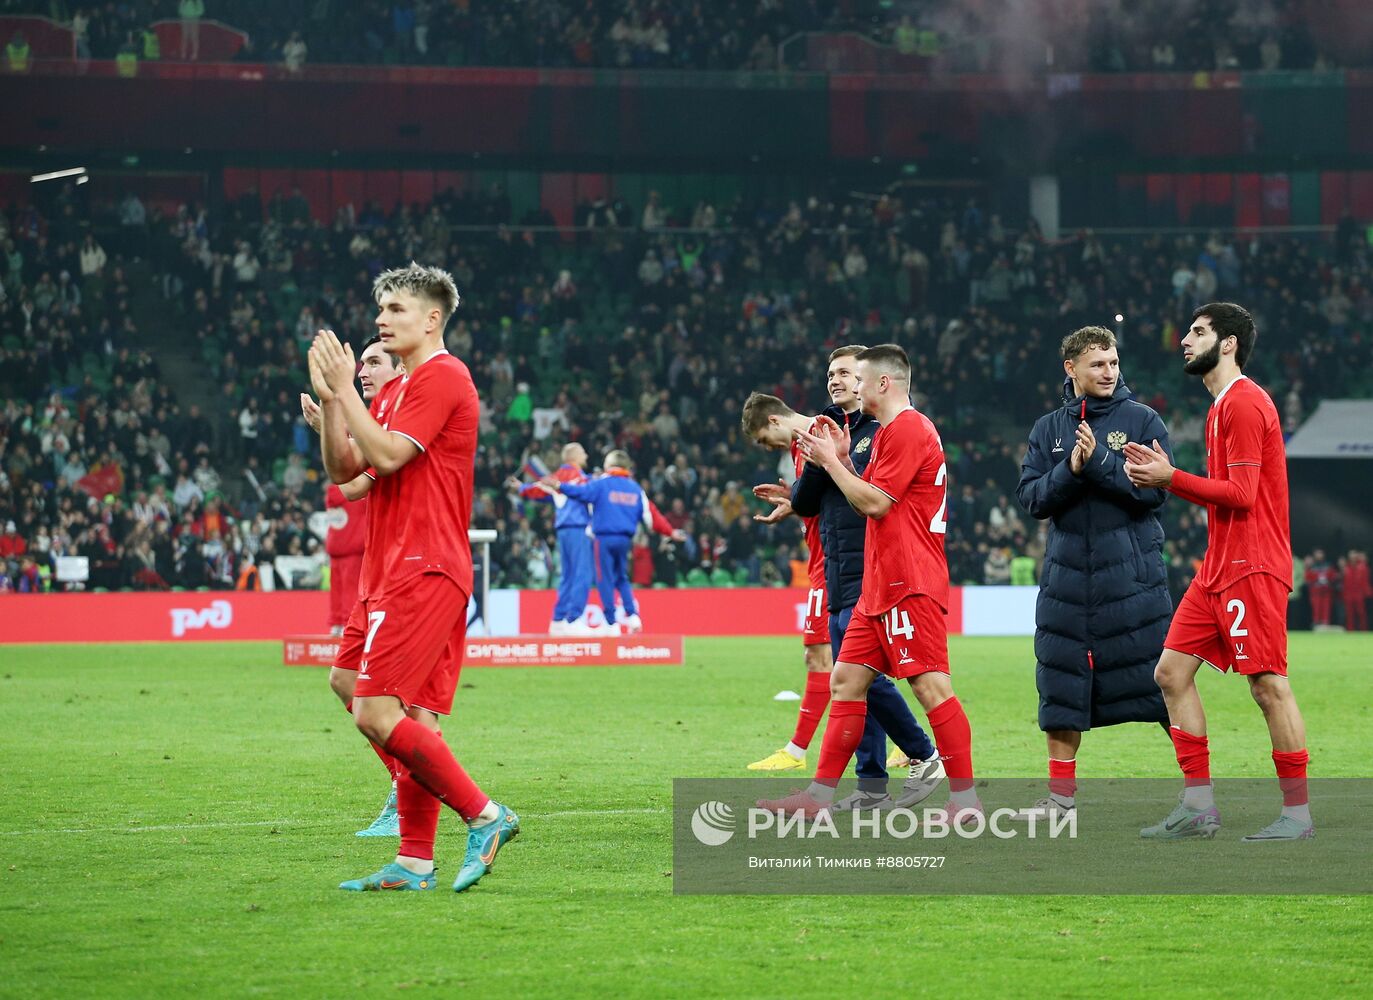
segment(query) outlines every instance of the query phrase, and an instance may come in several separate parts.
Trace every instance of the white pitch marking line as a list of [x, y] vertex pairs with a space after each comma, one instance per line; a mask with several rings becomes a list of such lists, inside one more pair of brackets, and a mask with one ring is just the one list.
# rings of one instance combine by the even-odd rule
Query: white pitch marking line
[[[17, 830], [0, 831], [0, 836], [31, 836], [61, 834], [72, 835], [104, 833], [124, 833], [169, 832], [212, 829], [228, 829], [299, 825], [296, 821], [286, 820], [230, 822], [189, 824], [171, 824], [140, 826]], [[636, 815], [652, 815], [666, 813], [666, 807], [653, 808], [590, 810], [572, 810], [522, 814], [532, 818], [553, 818], [585, 816]]]
[[151, 825], [143, 826], [133, 825], [120, 827], [45, 829], [0, 831], [0, 836], [21, 836], [51, 834], [128, 833], [157, 832], [210, 829], [224, 829], [271, 826], [290, 825], [292, 821], [283, 820], [265, 821]]

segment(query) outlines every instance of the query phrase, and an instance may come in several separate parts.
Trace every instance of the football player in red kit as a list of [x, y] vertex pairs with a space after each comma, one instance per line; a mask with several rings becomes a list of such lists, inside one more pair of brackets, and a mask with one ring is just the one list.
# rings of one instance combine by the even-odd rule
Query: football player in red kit
[[[785, 746], [766, 757], [748, 765], [748, 770], [772, 772], [805, 768], [807, 749], [829, 702], [832, 664], [824, 554], [820, 536], [819, 516], [801, 518], [808, 555], [807, 567], [809, 587], [802, 633], [806, 680], [793, 736]], [[798, 479], [805, 463], [796, 434], [815, 428], [815, 418], [797, 413], [778, 397], [755, 391], [745, 401], [742, 416], [744, 434], [756, 443], [773, 450], [790, 450]], [[776, 523], [791, 514], [790, 503], [782, 503], [765, 515], [756, 515], [754, 519], [767, 523]]]
[[1140, 832], [1145, 838], [1213, 837], [1221, 825], [1212, 790], [1205, 713], [1194, 679], [1202, 663], [1244, 676], [1267, 722], [1284, 807], [1277, 821], [1243, 839], [1248, 842], [1303, 839], [1315, 836], [1307, 796], [1307, 750], [1303, 719], [1288, 681], [1286, 613], [1293, 572], [1285, 452], [1279, 414], [1267, 393], [1242, 373], [1257, 339], [1251, 314], [1233, 303], [1212, 303], [1199, 307], [1182, 342], [1186, 373], [1200, 377], [1213, 398], [1206, 420], [1207, 477], [1174, 469], [1160, 448], [1131, 441], [1125, 447], [1127, 477], [1138, 487], [1163, 488], [1208, 510], [1208, 547], [1201, 568], [1177, 608], [1155, 674], [1169, 710], [1170, 728], [1186, 786], [1179, 804], [1163, 821]]
[[[331, 518], [326, 540], [326, 550], [330, 556], [330, 632], [342, 638], [329, 677], [330, 687], [346, 706], [351, 706], [365, 635], [365, 614], [357, 598], [365, 546], [367, 515], [367, 493], [371, 481], [363, 477], [356, 484], [328, 484], [325, 503]], [[404, 373], [403, 365], [383, 349], [379, 336], [365, 342], [359, 358], [358, 378], [364, 400], [370, 404], [387, 384]], [[391, 778], [391, 789], [379, 814], [367, 828], [357, 831], [357, 837], [399, 836], [396, 800], [396, 762], [387, 755], [380, 756]], [[300, 394], [303, 419], [318, 435], [322, 421], [322, 410], [307, 393]]]
[[469, 540], [478, 422], [478, 397], [466, 365], [443, 349], [443, 329], [459, 303], [452, 277], [438, 268], [413, 265], [379, 274], [373, 288], [379, 311], [376, 322], [383, 348], [405, 363], [406, 376], [389, 384], [368, 407], [352, 386], [356, 367], [351, 352], [329, 330], [319, 332], [309, 352], [310, 375], [323, 409], [321, 438], [326, 469], [334, 483], [358, 484], [360, 475], [371, 481], [367, 542], [359, 595], [367, 626], [353, 704], [354, 722], [366, 738], [397, 762], [401, 846], [395, 860], [371, 875], [345, 882], [339, 887], [352, 891], [433, 889], [435, 883], [434, 844], [442, 805], [457, 811], [469, 827], [465, 855], [453, 887], [462, 892], [490, 871], [497, 851], [520, 831], [518, 816], [483, 792], [458, 762], [438, 731], [438, 717], [450, 713], [462, 658], [447, 653], [454, 640], [460, 649], [474, 574]]
[[815, 776], [809, 788], [784, 799], [758, 803], [764, 809], [812, 814], [830, 808], [836, 786], [862, 738], [867, 708], [866, 693], [878, 672], [907, 680], [928, 718], [951, 785], [945, 819], [960, 824], [982, 812], [973, 781], [970, 723], [950, 683], [945, 619], [950, 586], [945, 551], [947, 470], [940, 438], [931, 420], [910, 404], [911, 367], [905, 351], [895, 344], [873, 346], [855, 356], [862, 410], [876, 417], [881, 426], [873, 440], [873, 456], [861, 478], [853, 473], [844, 429], [824, 418], [816, 433], [799, 432], [805, 458], [826, 470], [857, 512], [867, 517], [863, 592], [842, 643], [832, 677], [830, 711]]

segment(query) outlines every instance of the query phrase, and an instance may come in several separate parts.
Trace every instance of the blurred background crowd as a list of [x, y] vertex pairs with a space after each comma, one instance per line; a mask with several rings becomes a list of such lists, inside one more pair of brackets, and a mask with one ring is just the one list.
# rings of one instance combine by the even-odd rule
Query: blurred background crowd
[[[971, 198], [896, 192], [841, 192], [794, 202], [668, 205], [653, 191], [640, 206], [604, 200], [580, 206], [577, 231], [554, 231], [537, 215], [514, 220], [502, 190], [442, 194], [429, 206], [362, 204], [321, 220], [293, 193], [247, 190], [214, 215], [201, 204], [150, 210], [134, 195], [90, 203], [74, 183], [55, 193], [46, 212], [30, 206], [3, 216], [3, 295], [0, 299], [0, 586], [19, 591], [52, 588], [57, 556], [86, 555], [94, 588], [259, 586], [249, 567], [275, 567], [276, 586], [319, 586], [324, 579], [322, 483], [314, 438], [300, 418], [304, 350], [317, 328], [329, 326], [358, 348], [373, 330], [370, 277], [387, 264], [412, 259], [450, 267], [465, 298], [445, 341], [472, 368], [483, 402], [474, 524], [500, 531], [491, 566], [496, 585], [544, 587], [556, 578], [548, 508], [512, 497], [501, 484], [533, 453], [554, 464], [564, 441], [581, 440], [597, 461], [612, 446], [630, 451], [646, 489], [689, 543], [644, 538], [634, 561], [640, 584], [790, 584], [804, 558], [797, 525], [759, 526], [751, 486], [790, 475], [790, 458], [749, 445], [738, 430], [741, 402], [755, 388], [775, 393], [807, 413], [824, 407], [826, 354], [840, 344], [898, 341], [913, 355], [915, 403], [938, 421], [950, 459], [948, 559], [956, 582], [1033, 584], [1045, 534], [1014, 500], [1023, 443], [1034, 418], [1063, 401], [1059, 339], [1082, 324], [1113, 324], [1120, 335], [1124, 381], [1167, 420], [1180, 464], [1201, 467], [1202, 389], [1182, 374], [1176, 341], [1195, 304], [1232, 297], [1254, 309], [1264, 339], [1250, 372], [1275, 396], [1289, 432], [1322, 396], [1369, 395], [1373, 279], [1366, 233], [1350, 219], [1332, 235], [1162, 234], [1104, 238], [1089, 231], [1048, 242], [1031, 221], [1002, 219]], [[1166, 505], [1169, 569], [1180, 591], [1205, 547], [1204, 515], [1188, 504]]]
[[[1046, 238], [1025, 205], [1004, 216], [974, 181], [916, 182], [917, 164], [882, 182], [805, 180], [784, 192], [754, 183], [728, 195], [683, 196], [689, 185], [603, 186], [559, 218], [474, 171], [459, 188], [431, 182], [432, 197], [311, 198], [289, 184], [230, 183], [227, 163], [200, 197], [146, 197], [159, 181], [126, 173], [51, 179], [4, 206], [0, 230], [0, 590], [58, 589], [62, 557], [85, 557], [91, 588], [327, 586], [323, 492], [315, 441], [299, 415], [306, 345], [319, 327], [331, 327], [358, 349], [373, 331], [370, 280], [380, 269], [413, 259], [451, 269], [465, 300], [445, 336], [473, 371], [483, 402], [474, 526], [498, 529], [491, 567], [494, 585], [543, 588], [557, 578], [548, 508], [522, 502], [502, 486], [535, 453], [552, 465], [564, 441], [582, 441], [596, 463], [613, 446], [632, 454], [639, 479], [687, 543], [644, 538], [635, 553], [640, 585], [785, 585], [805, 575], [798, 525], [760, 526], [751, 486], [791, 475], [789, 458], [751, 446], [738, 430], [741, 402], [757, 388], [811, 413], [825, 406], [825, 356], [837, 345], [897, 341], [913, 356], [915, 401], [940, 426], [950, 463], [948, 557], [956, 583], [1034, 583], [1045, 530], [1021, 511], [1014, 495], [1025, 438], [1036, 417], [1062, 402], [1061, 337], [1085, 324], [1117, 331], [1126, 383], [1167, 420], [1180, 465], [1201, 468], [1204, 391], [1182, 374], [1177, 339], [1197, 303], [1234, 298], [1255, 312], [1262, 338], [1251, 372], [1274, 397], [1290, 434], [1322, 399], [1373, 396], [1373, 220], [1346, 211], [1337, 226], [1237, 230], [1194, 210], [1189, 229], [1077, 230]], [[1304, 71], [1369, 63], [1358, 6], [1342, 0], [1055, 0], [758, 0], [668, 4], [647, 0], [376, 0], [346, 4], [331, 0], [137, 0], [92, 4], [0, 0], [6, 24], [57, 26], [65, 61], [120, 58], [198, 61], [210, 32], [230, 31], [238, 60], [283, 62], [293, 72], [331, 63], [707, 70], [868, 69], [930, 73]], [[1180, 594], [1205, 546], [1204, 512], [1173, 502], [1164, 507], [1170, 580]], [[35, 55], [21, 29], [9, 42], [6, 70], [26, 73]], [[1342, 588], [1344, 556], [1306, 555]], [[1263, 213], [1299, 197], [1262, 180]]]
[[[230, 49], [239, 60], [278, 63], [295, 73], [314, 63], [753, 71], [907, 69], [947, 73], [1301, 71], [1370, 65], [1373, 49], [1354, 0], [947, 0], [707, 0], [672, 4], [659, 0], [423, 0], [133, 0], [105, 3], [64, 0], [0, 0], [0, 14], [31, 14], [70, 27], [75, 58], [113, 59], [122, 52], [152, 60], [195, 60], [202, 57], [202, 39], [213, 29], [230, 37]], [[154, 30], [154, 25], [176, 25], [173, 35]]]

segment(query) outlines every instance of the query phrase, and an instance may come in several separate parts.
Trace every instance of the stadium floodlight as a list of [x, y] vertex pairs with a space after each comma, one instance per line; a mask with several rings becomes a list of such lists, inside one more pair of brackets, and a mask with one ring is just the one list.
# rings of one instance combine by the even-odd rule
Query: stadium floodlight
[[75, 176], [81, 176], [86, 174], [88, 168], [82, 167], [72, 168], [37, 174], [31, 176], [31, 183], [35, 183]]

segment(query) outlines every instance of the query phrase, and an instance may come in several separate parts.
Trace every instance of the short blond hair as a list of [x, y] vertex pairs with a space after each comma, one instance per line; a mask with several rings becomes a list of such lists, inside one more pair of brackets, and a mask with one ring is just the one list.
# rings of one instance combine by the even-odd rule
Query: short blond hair
[[381, 272], [374, 281], [373, 296], [378, 303], [386, 293], [407, 293], [426, 300], [439, 307], [442, 318], [441, 329], [456, 311], [461, 301], [452, 274], [436, 266], [425, 266], [413, 261], [406, 267], [392, 269]]
[[626, 451], [619, 449], [614, 449], [605, 456], [604, 463], [606, 468], [614, 467], [629, 470], [633, 468], [633, 463], [630, 457]]

